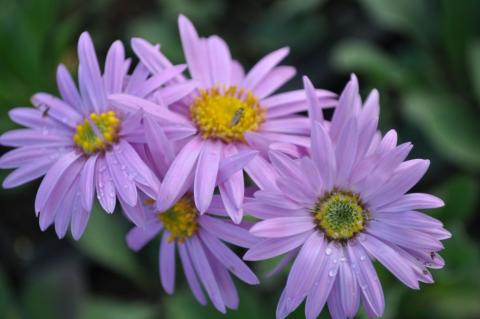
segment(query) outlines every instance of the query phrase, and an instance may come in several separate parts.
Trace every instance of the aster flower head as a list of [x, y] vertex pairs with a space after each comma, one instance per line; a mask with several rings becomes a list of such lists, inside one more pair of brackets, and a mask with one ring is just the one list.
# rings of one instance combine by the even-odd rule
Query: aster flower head
[[326, 303], [332, 318], [354, 318], [361, 303], [369, 317], [381, 317], [384, 310], [384, 298], [381, 286], [372, 262], [376, 259], [406, 285], [413, 289], [419, 289], [419, 282], [432, 283], [433, 279], [427, 268], [442, 268], [445, 262], [437, 253], [444, 248], [441, 241], [450, 237], [450, 233], [444, 229], [441, 222], [417, 210], [443, 206], [442, 200], [429, 194], [406, 193], [424, 176], [430, 161], [421, 159], [405, 160], [412, 147], [411, 143], [397, 144], [397, 135], [393, 130], [381, 137], [377, 130], [379, 110], [379, 94], [374, 89], [363, 104], [359, 96], [357, 79], [353, 76], [341, 95], [331, 121], [327, 122], [315, 106], [316, 101], [312, 99], [313, 87], [308, 78], [304, 79], [306, 95], [310, 98], [312, 129], [310, 156], [294, 159], [279, 152], [270, 152], [270, 159], [279, 176], [274, 187], [265, 188], [255, 193], [255, 198], [245, 204], [245, 211], [264, 219], [251, 228], [251, 232], [263, 239], [245, 254], [245, 260], [260, 260], [286, 254], [285, 260], [295, 259], [277, 308], [277, 318], [284, 318], [306, 299], [305, 313], [307, 318], [317, 318]]
[[[32, 98], [32, 103], [36, 108], [22, 107], [14, 108], [8, 113], [13, 121], [26, 127], [4, 133], [0, 138], [0, 144], [16, 148], [4, 154], [0, 160], [0, 168], [16, 168], [3, 182], [3, 187], [9, 188], [18, 186], [45, 175], [41, 183], [35, 199], [35, 211], [39, 219], [40, 226], [43, 231], [54, 223], [57, 234], [61, 239], [65, 234], [70, 224], [73, 238], [78, 239], [84, 231], [89, 218], [95, 193], [102, 207], [111, 214], [114, 210], [117, 197], [123, 206], [135, 206], [138, 201], [138, 188], [152, 195], [158, 191], [158, 180], [135, 151], [132, 143], [140, 142], [139, 137], [143, 136], [141, 129], [141, 113], [131, 113], [115, 107], [107, 100], [110, 94], [127, 93], [147, 98], [156, 88], [184, 70], [180, 67], [168, 68], [161, 76], [149, 78], [145, 67], [139, 64], [131, 75], [127, 74], [131, 60], [125, 59], [124, 48], [120, 41], [114, 42], [108, 52], [103, 73], [101, 72], [90, 35], [85, 32], [80, 37], [78, 44], [79, 65], [78, 70], [79, 90], [64, 65], [58, 66], [57, 83], [61, 98], [45, 93], [37, 93]], [[143, 221], [143, 216], [126, 214], [135, 223], [141, 225]]]
[[[171, 104], [169, 109], [182, 115], [183, 120], [172, 120], [173, 125], [187, 121], [194, 130], [193, 134], [182, 141], [182, 148], [166, 174], [161, 186], [157, 203], [159, 211], [164, 211], [178, 200], [183, 186], [189, 183], [193, 185], [193, 200], [200, 213], [204, 213], [210, 205], [214, 191], [217, 186], [228, 213], [232, 220], [239, 224], [243, 216], [244, 182], [242, 171], [235, 168], [243, 168], [257, 185], [268, 186], [274, 173], [265, 158], [269, 148], [280, 149], [294, 155], [300, 155], [301, 149], [309, 146], [309, 119], [295, 114], [307, 109], [305, 94], [301, 90], [272, 95], [279, 88], [296, 74], [292, 66], [277, 66], [287, 56], [289, 49], [283, 48], [269, 54], [262, 59], [246, 74], [240, 64], [232, 58], [227, 44], [219, 37], [214, 35], [207, 38], [201, 38], [190, 21], [181, 15], [178, 20], [183, 49], [192, 81], [180, 76], [173, 81], [180, 89], [175, 92], [188, 92], [181, 102]], [[154, 75], [171, 65], [169, 61], [152, 45], [143, 40], [134, 39], [132, 45], [135, 53]], [[335, 104], [335, 95], [324, 90], [315, 90], [314, 97], [319, 107], [331, 106]], [[130, 103], [123, 97], [114, 97], [117, 103], [154, 111], [154, 106], [146, 100], [142, 103]], [[233, 167], [237, 170], [235, 174], [230, 173]], [[157, 147], [150, 141], [150, 147]]]
[[207, 301], [205, 293], [218, 311], [225, 313], [226, 308], [237, 309], [239, 302], [239, 297], [232, 278], [232, 274], [248, 284], [258, 284], [258, 279], [245, 263], [225, 244], [227, 243], [246, 248], [251, 247], [256, 241], [255, 237], [249, 233], [244, 224], [237, 225], [229, 220], [222, 206], [220, 198], [215, 197], [207, 213], [200, 215], [193, 202], [192, 193], [185, 193], [174, 205], [163, 212], [156, 211], [154, 200], [146, 198], [144, 208], [149, 218], [146, 224], [145, 228], [135, 227], [127, 234], [127, 243], [131, 249], [138, 250], [157, 236], [161, 237], [159, 253], [159, 270], [161, 283], [165, 291], [169, 294], [174, 293], [175, 279], [175, 266], [176, 252], [178, 252], [185, 277], [193, 294], [200, 304], [205, 305]]

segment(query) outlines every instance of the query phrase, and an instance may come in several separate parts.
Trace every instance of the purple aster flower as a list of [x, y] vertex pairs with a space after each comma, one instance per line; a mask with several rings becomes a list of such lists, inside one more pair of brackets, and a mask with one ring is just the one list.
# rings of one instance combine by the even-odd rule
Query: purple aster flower
[[[250, 225], [245, 222], [236, 225], [230, 221], [220, 198], [215, 196], [205, 214], [200, 215], [194, 204], [191, 192], [184, 188], [181, 192], [181, 197], [170, 207], [163, 211], [157, 209], [154, 199], [142, 193], [143, 205], [135, 206], [132, 210], [142, 210], [141, 214], [148, 216], [144, 227], [135, 227], [127, 234], [127, 242], [130, 248], [137, 251], [158, 235], [161, 239], [159, 255], [159, 270], [162, 286], [167, 293], [172, 294], [174, 290], [175, 280], [175, 251], [178, 251], [186, 279], [196, 299], [203, 305], [207, 302], [204, 293], [204, 289], [217, 310], [225, 312], [227, 308], [235, 309], [240, 301], [230, 273], [249, 284], [258, 284], [258, 279], [248, 267], [224, 242], [247, 248], [251, 247], [258, 241], [247, 229]], [[147, 153], [143, 153], [150, 165], [161, 177], [163, 168], [171, 164], [174, 160], [175, 144], [167, 139], [162, 128], [153, 120], [145, 117], [146, 134], [151, 134], [165, 150], [165, 156], [152, 157]]]
[[158, 212], [155, 207], [154, 202], [147, 198], [145, 209], [149, 218], [144, 229], [135, 226], [127, 235], [127, 241], [130, 248], [137, 251], [158, 235], [161, 239], [159, 254], [159, 270], [161, 283], [165, 291], [170, 294], [174, 293], [175, 277], [175, 251], [178, 251], [183, 270], [189, 286], [196, 299], [204, 306], [207, 302], [204, 293], [204, 289], [217, 310], [225, 314], [226, 308], [237, 309], [239, 302], [239, 298], [231, 274], [249, 284], [258, 284], [258, 279], [250, 269], [224, 242], [230, 243], [242, 247], [250, 247], [257, 241], [248, 231], [243, 223], [236, 225], [229, 220], [213, 215], [218, 214], [225, 216], [220, 197], [214, 197], [212, 204], [205, 214], [200, 215], [194, 205], [192, 196], [187, 193], [172, 206], [163, 212]]
[[[132, 147], [143, 135], [141, 128], [142, 113], [133, 114], [113, 107], [107, 100], [108, 95], [123, 92], [143, 97], [149, 97], [155, 89], [183, 71], [184, 66], [166, 68], [162, 74], [151, 78], [145, 67], [140, 63], [129, 77], [128, 72], [130, 61], [125, 58], [123, 44], [117, 40], [109, 49], [103, 74], [100, 70], [92, 41], [88, 33], [83, 33], [78, 42], [79, 65], [78, 71], [79, 91], [65, 66], [60, 65], [57, 74], [57, 83], [61, 99], [46, 93], [35, 94], [31, 99], [35, 108], [23, 107], [15, 108], [8, 113], [13, 121], [26, 127], [4, 133], [0, 138], [0, 144], [15, 147], [0, 158], [0, 168], [16, 168], [3, 182], [3, 187], [10, 188], [18, 186], [45, 175], [40, 185], [35, 201], [35, 209], [42, 231], [54, 223], [57, 234], [60, 238], [64, 237], [70, 223], [73, 237], [78, 240], [84, 231], [89, 218], [95, 192], [102, 207], [111, 214], [114, 210], [117, 197], [123, 206], [132, 206], [138, 203], [138, 188], [152, 195], [158, 191], [158, 180]], [[126, 214], [134, 223], [142, 225], [144, 216]], [[165, 109], [162, 114], [172, 113]]]
[[312, 319], [318, 317], [326, 302], [332, 318], [354, 318], [361, 302], [369, 317], [380, 317], [384, 310], [384, 298], [381, 285], [371, 261], [378, 260], [401, 281], [410, 288], [419, 289], [419, 282], [432, 283], [433, 279], [427, 268], [442, 268], [445, 262], [437, 253], [444, 248], [441, 241], [450, 237], [450, 233], [444, 229], [443, 223], [417, 210], [443, 206], [442, 200], [431, 195], [420, 193], [406, 193], [424, 176], [430, 161], [421, 159], [405, 160], [412, 146], [409, 142], [397, 146], [397, 133], [392, 130], [382, 137], [377, 131], [379, 111], [379, 95], [374, 89], [363, 105], [358, 92], [357, 79], [353, 76], [341, 95], [331, 122], [326, 122], [316, 105], [313, 88], [308, 79], [304, 79], [306, 92], [311, 104], [312, 131], [310, 155], [297, 160], [276, 151], [270, 152], [270, 159], [279, 176], [275, 186], [265, 188], [255, 193], [255, 198], [246, 202], [244, 206], [245, 211], [263, 219], [250, 229], [252, 234], [264, 238], [244, 255], [246, 260], [261, 260], [284, 254], [286, 260], [295, 258], [277, 308], [277, 318], [284, 318], [306, 299], [305, 313], [307, 318]]
[[[300, 155], [301, 149], [309, 146], [310, 121], [305, 117], [296, 113], [308, 110], [305, 95], [303, 90], [271, 95], [296, 74], [292, 66], [277, 66], [287, 56], [289, 49], [283, 48], [269, 54], [261, 60], [245, 75], [243, 68], [237, 61], [232, 59], [228, 46], [222, 39], [215, 35], [207, 38], [200, 38], [191, 22], [181, 14], [179, 18], [180, 35], [192, 82], [180, 76], [174, 80], [178, 83], [183, 83], [184, 89], [190, 94], [179, 102], [170, 106], [172, 110], [183, 116], [182, 124], [187, 120], [195, 131], [190, 137], [182, 142], [182, 148], [166, 174], [160, 190], [158, 201], [158, 209], [162, 211], [169, 207], [178, 200], [185, 182], [193, 184], [193, 195], [195, 204], [200, 213], [204, 213], [210, 205], [215, 187], [219, 187], [221, 197], [228, 213], [234, 222], [239, 223], [243, 217], [244, 177], [240, 170], [233, 174], [224, 174], [225, 166], [245, 168], [246, 172], [258, 186], [268, 187], [273, 173], [264, 156], [252, 156], [256, 151], [265, 156], [268, 148], [279, 149], [294, 155]], [[153, 75], [172, 65], [154, 46], [144, 40], [134, 39], [131, 45], [139, 58]], [[130, 101], [126, 96], [115, 96], [111, 98], [117, 103], [132, 108], [141, 108], [148, 112], [155, 109], [151, 102]], [[315, 90], [315, 98], [319, 107], [333, 106], [336, 102], [334, 94], [324, 90]]]

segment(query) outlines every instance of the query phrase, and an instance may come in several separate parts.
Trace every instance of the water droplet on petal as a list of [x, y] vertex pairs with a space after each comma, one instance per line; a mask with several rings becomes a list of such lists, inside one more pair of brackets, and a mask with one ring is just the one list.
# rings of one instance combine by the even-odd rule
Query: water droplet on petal
[[327, 247], [325, 251], [326, 256], [327, 255], [331, 255], [332, 251], [333, 250], [329, 247]]
[[360, 260], [365, 261], [366, 260], [366, 256], [365, 255], [361, 255], [360, 258]]
[[333, 269], [329, 271], [329, 275], [330, 277], [334, 277], [337, 273], [336, 269]]

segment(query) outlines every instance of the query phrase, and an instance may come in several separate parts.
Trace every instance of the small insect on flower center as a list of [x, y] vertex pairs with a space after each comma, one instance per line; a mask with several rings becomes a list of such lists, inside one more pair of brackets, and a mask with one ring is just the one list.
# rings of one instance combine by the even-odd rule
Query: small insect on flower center
[[192, 120], [196, 123], [201, 135], [205, 139], [219, 139], [227, 143], [244, 141], [244, 132], [249, 131], [256, 131], [264, 119], [265, 108], [261, 105], [256, 97], [249, 91], [239, 89], [234, 85], [229, 87], [216, 87], [206, 90], [200, 91], [200, 95], [196, 97], [191, 107], [190, 112]]
[[172, 207], [166, 211], [162, 212], [157, 215], [158, 219], [162, 222], [165, 228], [170, 234], [169, 241], [176, 241], [179, 243], [183, 243], [188, 238], [195, 234], [198, 228], [197, 217], [198, 219], [198, 212], [192, 202], [191, 197], [183, 197]]
[[360, 201], [358, 195], [348, 192], [334, 191], [327, 194], [318, 200], [312, 212], [317, 226], [329, 239], [341, 241], [348, 240], [364, 229], [369, 213], [363, 206]]
[[[74, 143], [78, 146], [87, 154], [89, 154], [104, 150], [109, 146], [115, 143], [118, 139], [118, 135], [120, 120], [114, 111], [109, 111], [100, 114], [94, 113], [89, 114], [90, 119], [85, 119], [83, 123], [77, 125], [75, 134], [73, 137]], [[96, 126], [92, 127], [91, 123], [92, 123]]]

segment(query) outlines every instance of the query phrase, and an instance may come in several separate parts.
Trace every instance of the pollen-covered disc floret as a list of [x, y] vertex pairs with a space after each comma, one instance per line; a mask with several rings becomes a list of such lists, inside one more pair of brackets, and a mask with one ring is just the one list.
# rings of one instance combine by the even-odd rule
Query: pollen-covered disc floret
[[75, 144], [81, 148], [84, 152], [88, 154], [104, 150], [109, 146], [113, 144], [117, 141], [120, 121], [116, 113], [112, 111], [108, 111], [100, 114], [94, 113], [90, 113], [90, 118], [97, 128], [101, 136], [98, 135], [92, 127], [89, 120], [85, 119], [83, 123], [77, 125], [75, 134], [73, 138]]
[[165, 228], [170, 234], [169, 241], [177, 241], [178, 243], [182, 243], [189, 237], [195, 234], [198, 228], [197, 217], [198, 219], [198, 213], [191, 200], [190, 197], [183, 197], [172, 207], [166, 211], [158, 214], [158, 219], [161, 221]]
[[254, 96], [252, 92], [237, 88], [235, 85], [228, 87], [216, 87], [206, 90], [201, 90], [200, 95], [196, 97], [191, 107], [190, 111], [192, 119], [196, 124], [201, 134], [204, 139], [219, 139], [227, 143], [235, 141], [240, 142], [244, 140], [244, 132], [249, 131], [256, 131], [264, 119], [265, 110], [259, 102], [258, 98]]
[[368, 212], [360, 202], [358, 195], [348, 192], [338, 191], [334, 191], [327, 194], [317, 201], [312, 212], [318, 228], [326, 234], [327, 238], [334, 240], [348, 240], [364, 229], [366, 221], [368, 220]]

